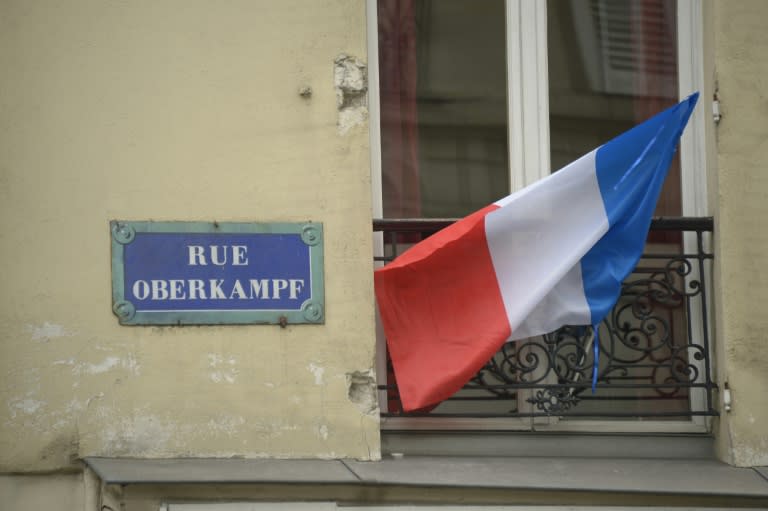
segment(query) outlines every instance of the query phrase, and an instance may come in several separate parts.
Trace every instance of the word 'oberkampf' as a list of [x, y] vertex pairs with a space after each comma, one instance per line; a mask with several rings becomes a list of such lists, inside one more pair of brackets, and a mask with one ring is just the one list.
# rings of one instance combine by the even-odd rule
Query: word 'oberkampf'
[[[131, 290], [134, 297], [139, 300], [251, 300], [257, 299], [268, 300], [278, 300], [284, 298], [297, 299], [305, 284], [305, 279], [258, 278], [226, 280], [214, 278], [210, 279], [158, 279], [138, 280], [134, 282]], [[187, 266], [247, 266], [249, 262], [247, 245], [187, 245]]]

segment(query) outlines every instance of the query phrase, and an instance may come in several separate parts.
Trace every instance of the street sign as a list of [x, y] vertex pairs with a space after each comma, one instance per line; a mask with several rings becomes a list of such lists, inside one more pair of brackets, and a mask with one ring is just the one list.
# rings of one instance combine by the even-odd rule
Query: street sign
[[269, 324], [324, 323], [323, 226], [319, 223], [253, 223], [112, 221], [110, 225], [112, 244], [112, 268], [113, 310], [123, 325], [246, 324]]

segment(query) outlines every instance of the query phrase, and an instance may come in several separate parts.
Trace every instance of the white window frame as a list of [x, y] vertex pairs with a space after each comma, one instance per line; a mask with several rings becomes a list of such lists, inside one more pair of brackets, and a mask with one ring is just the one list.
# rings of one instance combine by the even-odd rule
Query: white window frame
[[[547, 39], [547, 6], [544, 0], [506, 0], [508, 112], [508, 139], [510, 170], [510, 193], [551, 174], [550, 159]], [[696, 416], [689, 420], [671, 421], [554, 421], [544, 424], [521, 418], [481, 419], [409, 418], [382, 418], [382, 429], [509, 430], [540, 430], [580, 432], [660, 432], [671, 433], [704, 432], [709, 428], [709, 418]], [[695, 110], [681, 139], [681, 168], [682, 210], [684, 216], [703, 216], [708, 214], [704, 121], [706, 101], [701, 97], [701, 105]], [[683, 98], [696, 91], [704, 92], [703, 17], [701, 0], [678, 0], [678, 71], [679, 97]], [[369, 83], [370, 157], [373, 218], [382, 218], [381, 138], [380, 129], [377, 0], [366, 0]], [[377, 375], [386, 375], [386, 357], [382, 331], [377, 320]], [[702, 409], [705, 397], [701, 389], [691, 389], [691, 405]], [[380, 233], [374, 236], [374, 250], [376, 254], [383, 254], [383, 240]], [[700, 338], [702, 321], [694, 311], [694, 338]], [[695, 237], [686, 236], [684, 243], [686, 252], [695, 249]], [[386, 391], [381, 391], [378, 396], [382, 410], [386, 405]]]

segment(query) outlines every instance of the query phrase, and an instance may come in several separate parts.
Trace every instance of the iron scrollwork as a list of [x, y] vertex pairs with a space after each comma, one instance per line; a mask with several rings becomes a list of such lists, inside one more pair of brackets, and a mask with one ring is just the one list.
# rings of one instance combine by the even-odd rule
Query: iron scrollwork
[[[662, 245], [666, 253], [644, 255], [635, 271], [625, 282], [616, 305], [600, 325], [599, 335], [594, 336], [591, 327], [568, 326], [541, 336], [505, 344], [478, 372], [465, 388], [476, 400], [508, 400], [508, 414], [523, 415], [519, 407], [521, 398], [532, 406], [528, 415], [561, 416], [573, 415], [602, 416], [691, 415], [688, 397], [693, 387], [699, 387], [709, 394], [714, 386], [709, 374], [709, 349], [706, 325], [691, 325], [694, 310], [699, 320], [706, 317], [705, 261], [713, 257], [703, 249], [702, 234], [712, 227], [696, 227], [698, 254], [681, 253], [682, 243]], [[596, 395], [590, 392], [594, 360], [592, 342], [598, 342], [599, 358]], [[697, 414], [716, 415], [712, 407]]]
[[[700, 361], [706, 356], [703, 346], [687, 342], [686, 313], [690, 299], [700, 294], [702, 287], [700, 280], [691, 278], [692, 266], [688, 259], [676, 257], [667, 261], [664, 267], [644, 274], [642, 268], [624, 284], [618, 303], [601, 325], [598, 337], [599, 361], [598, 384], [608, 389], [613, 383], [649, 385], [649, 389], [659, 398], [686, 397], [687, 385], [699, 380], [700, 372], [694, 361]], [[594, 361], [591, 344], [595, 341], [590, 327], [567, 326], [543, 336], [506, 344], [472, 379], [473, 388], [484, 388], [496, 397], [511, 397], [524, 388], [531, 388], [531, 396], [525, 400], [545, 415], [561, 415], [583, 402], [582, 395], [590, 385]]]

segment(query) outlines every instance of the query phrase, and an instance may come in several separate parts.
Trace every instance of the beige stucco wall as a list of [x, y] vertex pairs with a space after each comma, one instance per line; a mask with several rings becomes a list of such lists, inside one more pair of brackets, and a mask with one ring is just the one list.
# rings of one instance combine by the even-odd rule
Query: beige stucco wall
[[[81, 456], [233, 456], [378, 458], [378, 411], [349, 400], [349, 374], [371, 370], [374, 354], [371, 270], [368, 137], [364, 110], [337, 111], [333, 61], [341, 54], [365, 56], [365, 4], [357, 0], [295, 0], [278, 2], [175, 0], [161, 2], [2, 0], [0, 10], [0, 257], [5, 269], [0, 274], [0, 471], [45, 471], [66, 467]], [[768, 15], [768, 4], [760, 0], [707, 0], [705, 43], [712, 58], [724, 115], [715, 136], [710, 132], [711, 204], [717, 220], [716, 303], [718, 382], [730, 384], [734, 409], [717, 420], [717, 439], [721, 458], [739, 465], [768, 465], [768, 352], [766, 348], [768, 285], [763, 268], [768, 241], [762, 225], [766, 216], [768, 141], [768, 36], [762, 22]], [[325, 222], [327, 320], [325, 326], [265, 327], [120, 327], [111, 311], [108, 221], [114, 218], [168, 220], [311, 220]], [[309, 98], [298, 94], [303, 87], [312, 87]]]
[[732, 395], [732, 412], [723, 414], [719, 422], [718, 448], [722, 458], [739, 466], [768, 466], [768, 322], [768, 272], [765, 267], [768, 250], [768, 232], [765, 227], [768, 216], [768, 55], [768, 31], [764, 28], [768, 15], [768, 3], [763, 0], [714, 0], [715, 68], [723, 117], [717, 131], [717, 194], [716, 213], [718, 289], [715, 295], [719, 310], [718, 319], [719, 376], [721, 385], [727, 382]]
[[[378, 458], [378, 410], [349, 398], [349, 374], [372, 370], [374, 357], [368, 132], [365, 107], [339, 113], [334, 84], [334, 61], [341, 53], [365, 58], [365, 4], [358, 0], [215, 1], [211, 0], [120, 1], [116, 0], [3, 0], [0, 5], [0, 258], [5, 269], [0, 273], [0, 471], [39, 471], [69, 466], [75, 458], [89, 455], [151, 457], [202, 456]], [[326, 324], [321, 326], [121, 327], [111, 310], [109, 219], [145, 220], [318, 221], [325, 225]], [[303, 87], [312, 88], [309, 97], [298, 94]]]
[[77, 511], [89, 511], [97, 509], [94, 496], [86, 491], [86, 486], [83, 481], [84, 474], [52, 474], [44, 476], [26, 475], [0, 475], [0, 506], [5, 511], [50, 510]]

